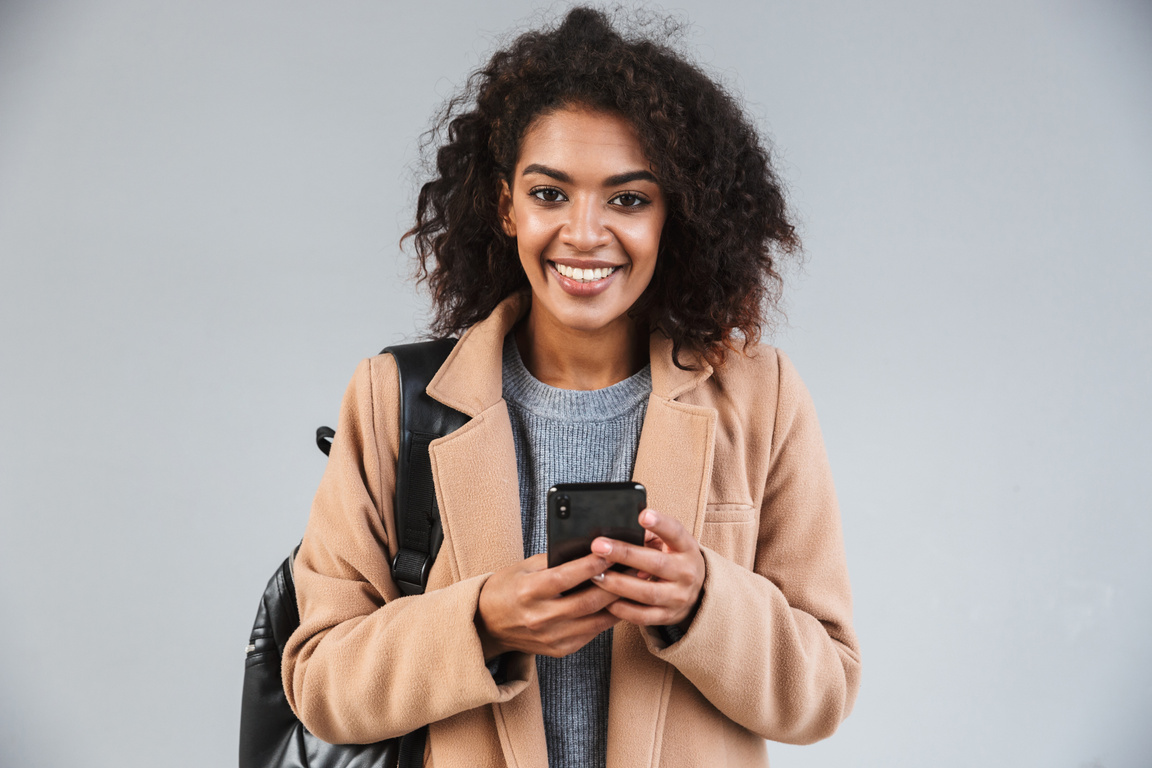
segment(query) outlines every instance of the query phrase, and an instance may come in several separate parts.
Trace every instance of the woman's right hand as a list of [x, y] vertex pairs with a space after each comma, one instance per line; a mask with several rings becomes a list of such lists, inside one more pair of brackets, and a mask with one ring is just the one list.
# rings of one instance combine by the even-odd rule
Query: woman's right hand
[[509, 650], [555, 657], [563, 657], [578, 650], [620, 620], [604, 609], [618, 598], [593, 584], [567, 595], [561, 594], [604, 572], [612, 564], [604, 558], [593, 554], [547, 569], [547, 555], [541, 553], [493, 573], [481, 589], [475, 622], [487, 661]]

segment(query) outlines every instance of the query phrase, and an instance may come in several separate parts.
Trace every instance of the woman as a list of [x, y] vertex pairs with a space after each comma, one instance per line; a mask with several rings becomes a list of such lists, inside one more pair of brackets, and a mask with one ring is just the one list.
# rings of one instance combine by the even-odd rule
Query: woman
[[[289, 702], [310, 731], [331, 742], [373, 742], [430, 724], [427, 758], [436, 766], [766, 766], [765, 739], [803, 743], [828, 736], [851, 709], [860, 677], [836, 500], [816, 419], [807, 391], [785, 356], [755, 341], [779, 293], [778, 259], [798, 247], [779, 186], [754, 129], [722, 89], [666, 47], [647, 39], [624, 39], [599, 12], [575, 8], [556, 29], [523, 34], [477, 73], [443, 118], [447, 138], [437, 152], [437, 177], [423, 186], [412, 232], [437, 311], [434, 332], [463, 336], [428, 388], [430, 396], [472, 417], [462, 429], [432, 444], [433, 470], [445, 539], [423, 595], [401, 597], [388, 571], [396, 540], [391, 501], [399, 439], [396, 369], [388, 355], [362, 362], [344, 398], [336, 438], [295, 568], [302, 623], [286, 648], [283, 671]], [[631, 480], [648, 486], [645, 547], [598, 538], [587, 556], [549, 570], [544, 551], [544, 491], [555, 482]]]

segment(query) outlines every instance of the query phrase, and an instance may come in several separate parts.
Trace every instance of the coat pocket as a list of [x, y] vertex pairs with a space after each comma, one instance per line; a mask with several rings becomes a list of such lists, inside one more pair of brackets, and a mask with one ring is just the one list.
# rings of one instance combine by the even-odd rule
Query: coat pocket
[[709, 503], [705, 509], [705, 516], [700, 544], [749, 569], [753, 566], [755, 554], [757, 523], [757, 511], [752, 505], [735, 503]]

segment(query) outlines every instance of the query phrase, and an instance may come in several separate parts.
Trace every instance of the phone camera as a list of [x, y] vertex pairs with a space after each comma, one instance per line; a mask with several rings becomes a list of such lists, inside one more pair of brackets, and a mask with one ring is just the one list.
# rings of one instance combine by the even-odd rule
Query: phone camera
[[566, 519], [570, 517], [571, 512], [570, 507], [570, 498], [566, 495], [562, 495], [557, 498], [557, 516], [562, 519]]

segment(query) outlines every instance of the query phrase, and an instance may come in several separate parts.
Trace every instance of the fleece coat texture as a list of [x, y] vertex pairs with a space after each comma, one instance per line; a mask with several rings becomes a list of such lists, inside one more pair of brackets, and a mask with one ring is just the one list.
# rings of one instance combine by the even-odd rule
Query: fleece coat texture
[[[632, 478], [648, 487], [649, 507], [677, 518], [700, 542], [707, 569], [699, 609], [683, 638], [668, 646], [656, 631], [622, 622], [613, 631], [607, 760], [609, 768], [732, 766], [768, 766], [765, 739], [806, 744], [829, 736], [852, 709], [860, 681], [860, 654], [851, 619], [851, 599], [837, 502], [816, 414], [806, 389], [785, 355], [769, 345], [750, 348], [748, 356], [730, 354], [722, 367], [685, 371], [673, 365], [670, 340], [654, 333], [650, 346], [652, 389]], [[318, 737], [334, 743], [369, 743], [430, 725], [425, 762], [438, 768], [470, 767], [547, 768], [547, 752], [534, 656], [510, 653], [499, 685], [486, 667], [474, 621], [481, 587], [492, 572], [523, 559], [519, 490], [512, 430], [500, 387], [503, 338], [528, 308], [529, 296], [516, 294], [466, 332], [426, 390], [431, 397], [472, 417], [460, 430], [433, 442], [429, 453], [445, 539], [423, 595], [401, 596], [388, 569], [397, 546], [392, 501], [399, 440], [399, 396], [396, 366], [388, 354], [361, 362], [342, 402], [337, 433], [294, 568], [301, 623], [287, 644], [282, 670], [288, 701], [303, 723]]]

